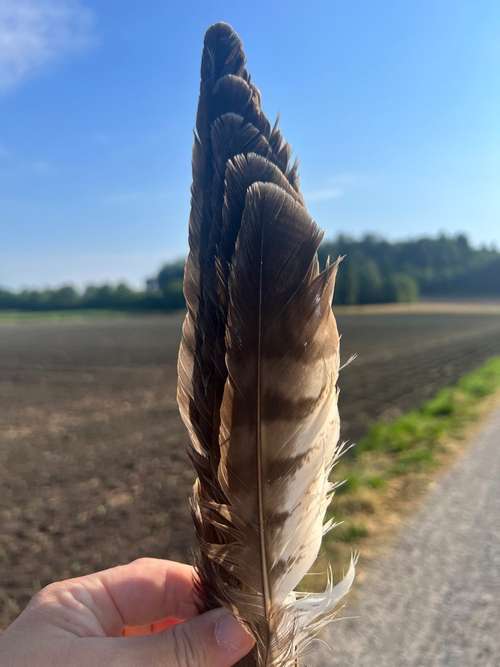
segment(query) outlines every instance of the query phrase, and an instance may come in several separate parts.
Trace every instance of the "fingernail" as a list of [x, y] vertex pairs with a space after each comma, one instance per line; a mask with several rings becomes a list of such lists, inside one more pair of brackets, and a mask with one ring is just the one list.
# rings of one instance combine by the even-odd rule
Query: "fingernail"
[[225, 649], [235, 653], [239, 652], [246, 648], [250, 649], [254, 642], [252, 638], [239, 621], [229, 612], [226, 612], [217, 620], [214, 631], [217, 644]]

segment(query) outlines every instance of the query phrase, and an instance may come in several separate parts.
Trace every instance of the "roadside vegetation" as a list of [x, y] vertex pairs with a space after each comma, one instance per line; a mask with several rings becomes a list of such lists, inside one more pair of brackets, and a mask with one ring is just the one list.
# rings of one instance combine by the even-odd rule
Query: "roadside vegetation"
[[0, 324], [9, 323], [48, 321], [85, 320], [94, 318], [113, 317], [131, 317], [131, 312], [127, 310], [122, 311], [110, 309], [76, 309], [72, 310], [42, 310], [38, 311], [10, 310], [0, 310]]
[[432, 400], [392, 421], [375, 423], [357, 445], [347, 452], [335, 470], [335, 479], [346, 479], [345, 483], [337, 490], [332, 508], [336, 521], [341, 522], [325, 539], [325, 555], [335, 566], [345, 564], [348, 553], [359, 548], [363, 557], [369, 556], [372, 545], [382, 533], [395, 524], [426, 487], [437, 469], [445, 465], [459, 451], [470, 431], [471, 424], [483, 414], [489, 402], [487, 398], [500, 393], [500, 356], [491, 359], [478, 369], [464, 376], [453, 386], [442, 389]]

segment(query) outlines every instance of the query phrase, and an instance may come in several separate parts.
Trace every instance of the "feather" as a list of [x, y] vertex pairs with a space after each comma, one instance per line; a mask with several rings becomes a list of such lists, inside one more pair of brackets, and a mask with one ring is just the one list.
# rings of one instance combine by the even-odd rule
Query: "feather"
[[178, 363], [178, 404], [191, 441], [190, 453], [197, 475], [191, 504], [199, 548], [196, 562], [200, 610], [226, 605], [241, 619], [256, 639], [256, 648], [244, 665], [277, 666], [295, 665], [314, 637], [334, 613], [340, 598], [348, 592], [354, 575], [353, 562], [342, 582], [316, 595], [293, 592], [316, 560], [325, 530], [324, 517], [334, 489], [328, 478], [340, 451], [336, 384], [339, 370], [339, 338], [331, 306], [338, 261], [320, 271], [317, 252], [323, 234], [307, 213], [299, 188], [296, 164], [290, 165], [290, 150], [276, 125], [272, 129], [261, 108], [260, 96], [245, 68], [245, 59], [239, 38], [227, 24], [215, 24], [206, 34], [202, 60], [200, 94], [193, 154], [193, 180], [189, 236], [190, 250], [185, 269], [184, 288], [188, 311], [184, 323]]

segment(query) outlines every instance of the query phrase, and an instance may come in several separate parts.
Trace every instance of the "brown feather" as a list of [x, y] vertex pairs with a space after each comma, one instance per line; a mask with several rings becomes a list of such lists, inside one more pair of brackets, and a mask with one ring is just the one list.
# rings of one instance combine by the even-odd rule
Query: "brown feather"
[[339, 339], [331, 306], [337, 263], [320, 272], [316, 251], [323, 235], [307, 213], [299, 190], [296, 164], [290, 167], [290, 150], [276, 126], [272, 129], [261, 108], [260, 94], [250, 81], [240, 40], [228, 25], [218, 23], [207, 31], [202, 59], [200, 95], [193, 153], [193, 181], [189, 236], [190, 250], [185, 269], [184, 289], [188, 309], [179, 354], [178, 403], [192, 442], [191, 456], [197, 475], [191, 506], [200, 549], [196, 562], [201, 611], [224, 604], [248, 626], [258, 644], [245, 665], [292, 665], [322, 624], [333, 613], [339, 595], [349, 587], [353, 574], [352, 566], [346, 582], [314, 598], [297, 599], [293, 591], [317, 557], [323, 531], [323, 520], [332, 490], [327, 478], [339, 451], [337, 446], [339, 427], [336, 384], [339, 365]]

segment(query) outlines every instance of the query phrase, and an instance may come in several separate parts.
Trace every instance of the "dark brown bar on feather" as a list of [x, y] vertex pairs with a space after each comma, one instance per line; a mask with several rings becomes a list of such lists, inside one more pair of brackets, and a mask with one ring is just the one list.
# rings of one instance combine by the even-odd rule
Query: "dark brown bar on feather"
[[244, 622], [257, 641], [254, 651], [238, 664], [242, 667], [295, 667], [311, 639], [332, 616], [338, 600], [348, 591], [354, 573], [352, 565], [344, 581], [309, 601], [295, 600], [293, 591], [315, 560], [321, 544], [324, 516], [332, 493], [327, 478], [338, 453], [339, 422], [336, 385], [339, 366], [339, 338], [331, 305], [338, 262], [320, 270], [317, 252], [323, 234], [308, 214], [300, 191], [296, 164], [290, 164], [291, 150], [276, 125], [271, 126], [261, 107], [261, 96], [247, 73], [242, 43], [230, 25], [219, 23], [207, 30], [202, 57], [200, 90], [193, 150], [189, 253], [185, 266], [184, 291], [187, 307], [178, 359], [178, 405], [190, 437], [190, 455], [196, 474], [191, 504], [198, 545], [196, 563], [199, 612], [225, 606]]

